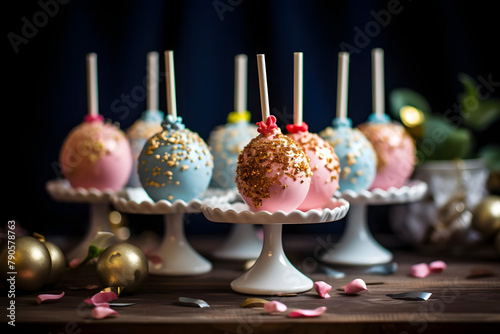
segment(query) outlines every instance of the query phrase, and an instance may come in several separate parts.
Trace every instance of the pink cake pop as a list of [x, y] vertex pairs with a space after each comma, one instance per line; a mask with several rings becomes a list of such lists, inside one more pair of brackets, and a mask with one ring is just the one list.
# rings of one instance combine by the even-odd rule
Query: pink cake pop
[[330, 200], [339, 186], [340, 162], [332, 146], [317, 135], [308, 131], [308, 125], [302, 121], [302, 63], [303, 53], [296, 52], [294, 55], [294, 64], [295, 68], [294, 75], [294, 124], [289, 124], [286, 126], [288, 133], [287, 135], [293, 139], [302, 147], [309, 158], [312, 175], [310, 188], [304, 201], [299, 205], [298, 209], [305, 211], [316, 208], [320, 208]]
[[257, 123], [259, 135], [251, 140], [239, 155], [236, 172], [236, 183], [239, 192], [252, 211], [265, 211], [274, 212], [278, 210], [289, 212], [296, 209], [304, 200], [309, 190], [312, 175], [309, 163], [309, 159], [301, 147], [292, 139], [282, 134], [276, 123], [276, 118], [269, 114], [269, 108], [264, 55], [257, 55], [263, 121]]
[[107, 122], [103, 122], [103, 117], [98, 114], [97, 89], [97, 74], [96, 55], [92, 53], [87, 55], [88, 95], [89, 113], [85, 116], [84, 121], [72, 130], [64, 140], [59, 157], [63, 175], [73, 187], [119, 190], [124, 186], [129, 178], [132, 167], [132, 155], [129, 143], [124, 133], [116, 126]]
[[383, 49], [374, 49], [372, 52], [373, 74], [373, 105], [374, 111], [365, 123], [361, 124], [357, 127], [371, 143], [377, 155], [377, 169], [375, 178], [370, 189], [380, 188], [386, 190], [392, 187], [399, 188], [405, 185], [413, 172], [416, 161], [416, 150], [414, 140], [402, 125], [390, 119], [384, 112], [384, 91], [383, 68]]

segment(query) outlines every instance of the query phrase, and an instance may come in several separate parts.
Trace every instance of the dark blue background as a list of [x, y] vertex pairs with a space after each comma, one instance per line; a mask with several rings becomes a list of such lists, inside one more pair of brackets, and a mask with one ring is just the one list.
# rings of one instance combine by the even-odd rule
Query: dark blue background
[[[255, 54], [266, 54], [270, 105], [281, 127], [292, 121], [293, 99], [293, 51], [304, 52], [304, 119], [314, 133], [327, 127], [335, 115], [337, 80], [337, 54], [345, 43], [358, 47], [359, 51], [351, 53], [349, 85], [349, 114], [355, 126], [364, 121], [371, 111], [371, 49], [378, 46], [385, 50], [386, 93], [398, 87], [410, 87], [427, 97], [434, 113], [441, 113], [452, 107], [462, 88], [456, 77], [462, 71], [474, 77], [491, 75], [494, 81], [500, 81], [498, 42], [498, 19], [491, 2], [399, 1], [398, 14], [393, 14], [385, 28], [379, 25], [371, 12], [379, 13], [395, 1], [193, 1], [70, 1], [52, 8], [53, 13], [16, 52], [8, 39], [9, 33], [21, 35], [26, 20], [32, 23], [43, 7], [39, 2], [7, 2], [4, 11], [5, 81], [3, 117], [3, 141], [7, 151], [3, 160], [6, 200], [2, 206], [3, 221], [15, 219], [32, 232], [79, 235], [85, 231], [89, 205], [54, 202], [47, 194], [44, 184], [58, 176], [54, 167], [63, 140], [70, 130], [81, 122], [87, 111], [85, 55], [90, 52], [98, 53], [99, 103], [100, 113], [106, 118], [119, 122], [122, 129], [129, 127], [145, 109], [145, 97], [139, 94], [146, 75], [146, 53], [153, 50], [161, 53], [160, 70], [164, 71], [163, 50], [174, 49], [178, 114], [184, 118], [186, 126], [206, 139], [211, 129], [224, 122], [233, 105], [234, 56], [240, 52], [249, 55], [248, 82], [248, 107], [255, 121], [260, 120], [260, 105]], [[217, 233], [226, 231], [227, 225], [208, 222], [200, 215], [189, 215], [188, 233]], [[129, 220], [133, 232], [145, 228], [162, 229], [161, 217], [130, 215]], [[370, 223], [375, 231], [390, 232], [386, 222], [387, 207], [370, 207]], [[342, 223], [287, 227], [286, 232], [340, 232], [343, 227]], [[478, 146], [491, 142], [496, 123], [478, 139]], [[132, 96], [133, 108], [121, 102], [112, 107], [114, 101], [122, 99], [123, 94]], [[165, 111], [165, 87], [163, 83], [160, 88], [160, 107]], [[228, 6], [222, 14], [221, 3]], [[358, 31], [367, 34], [364, 40]]]

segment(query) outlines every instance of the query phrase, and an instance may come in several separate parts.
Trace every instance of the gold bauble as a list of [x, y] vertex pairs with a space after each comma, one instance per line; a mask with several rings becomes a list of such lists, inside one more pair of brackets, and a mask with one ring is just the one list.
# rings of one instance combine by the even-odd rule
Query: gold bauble
[[[51, 259], [50, 254], [47, 248], [42, 242], [35, 238], [30, 236], [24, 236], [14, 239], [10, 245], [6, 239], [0, 253], [1, 276], [7, 280], [15, 278], [15, 290], [32, 292], [37, 290], [44, 285], [49, 277], [51, 269]], [[9, 287], [11, 283], [7, 283]]]
[[137, 247], [128, 243], [117, 243], [106, 248], [99, 256], [96, 267], [99, 280], [106, 287], [123, 287], [125, 292], [134, 292], [145, 281], [149, 274], [148, 262], [143, 252]]
[[51, 258], [51, 269], [49, 277], [46, 283], [50, 285], [57, 283], [61, 280], [66, 270], [66, 259], [63, 252], [58, 246], [53, 243], [49, 241], [44, 241], [43, 243], [48, 250]]
[[500, 196], [492, 195], [486, 197], [478, 203], [475, 207], [472, 212], [473, 216], [471, 224], [473, 228], [480, 232], [483, 236], [488, 237], [492, 236], [498, 231], [500, 231]]

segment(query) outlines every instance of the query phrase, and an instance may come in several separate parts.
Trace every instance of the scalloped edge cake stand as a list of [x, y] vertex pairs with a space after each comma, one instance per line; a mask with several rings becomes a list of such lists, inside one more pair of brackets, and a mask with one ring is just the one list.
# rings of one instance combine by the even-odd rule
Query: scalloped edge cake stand
[[[246, 260], [255, 259], [259, 256], [262, 249], [263, 241], [258, 235], [255, 226], [250, 224], [232, 224], [229, 233], [228, 237], [221, 246], [211, 254], [215, 258], [225, 260]], [[229, 201], [232, 202], [243, 202], [236, 188], [228, 191], [231, 193]]]
[[101, 231], [106, 232], [111, 232], [111, 228], [108, 217], [111, 210], [109, 205], [110, 199], [114, 192], [110, 190], [99, 190], [95, 188], [85, 189], [80, 187], [76, 188], [71, 187], [68, 181], [64, 179], [50, 180], [46, 184], [46, 190], [54, 200], [61, 202], [88, 203], [90, 206], [89, 211], [89, 223], [87, 231], [81, 241], [65, 255], [68, 262], [74, 259], [79, 259], [83, 260], [87, 255], [89, 246], [97, 233]]
[[281, 295], [301, 293], [310, 290], [313, 286], [313, 281], [293, 266], [284, 253], [282, 242], [282, 224], [299, 224], [332, 222], [342, 219], [347, 213], [349, 209], [349, 203], [342, 199], [333, 199], [321, 210], [311, 210], [304, 212], [297, 210], [286, 213], [282, 211], [271, 213], [267, 211], [255, 212], [250, 211], [247, 204], [237, 203], [221, 205], [217, 203], [206, 203], [202, 205], [202, 212], [208, 220], [216, 222], [242, 224], [263, 224], [264, 239], [261, 252], [254, 265], [239, 277], [232, 281], [230, 287], [236, 292], [255, 295]]
[[427, 191], [427, 183], [419, 180], [412, 180], [406, 185], [400, 188], [390, 188], [385, 191], [381, 189], [375, 189], [370, 191], [364, 190], [358, 193], [351, 191], [347, 191], [335, 194], [337, 197], [345, 199], [351, 203], [351, 209], [347, 218], [346, 228], [339, 242], [332, 248], [327, 250], [321, 257], [321, 261], [328, 264], [355, 266], [365, 266], [388, 263], [393, 260], [393, 254], [388, 250], [379, 244], [374, 238], [369, 229], [367, 221], [367, 205], [380, 205], [397, 204], [417, 201], [423, 198]]
[[212, 197], [207, 194], [205, 198], [201, 199], [195, 199], [188, 202], [177, 200], [173, 202], [162, 200], [155, 202], [147, 195], [143, 188], [127, 188], [122, 192], [117, 194], [110, 199], [116, 209], [127, 213], [163, 215], [165, 229], [160, 246], [150, 255], [156, 255], [161, 259], [160, 263], [149, 262], [149, 272], [154, 275], [177, 276], [186, 276], [203, 274], [212, 271], [212, 263], [199, 254], [191, 245], [186, 238], [185, 234], [183, 217], [185, 213], [200, 213], [202, 203], [209, 199], [212, 201], [228, 201], [222, 194]]

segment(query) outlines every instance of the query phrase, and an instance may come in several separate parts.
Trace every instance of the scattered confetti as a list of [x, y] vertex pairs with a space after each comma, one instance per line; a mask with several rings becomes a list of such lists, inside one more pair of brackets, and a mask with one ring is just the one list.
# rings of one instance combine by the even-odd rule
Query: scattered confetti
[[362, 291], [367, 290], [367, 288], [366, 284], [362, 279], [358, 278], [353, 280], [346, 285], [344, 291], [345, 293], [350, 295], [353, 294], [357, 294], [357, 293]]
[[427, 300], [432, 294], [433, 293], [426, 292], [410, 291], [412, 292], [408, 292], [393, 294], [387, 294], [386, 296], [390, 297], [394, 299], [408, 300], [410, 301]]
[[195, 307], [206, 308], [210, 307], [208, 303], [203, 300], [199, 299], [184, 297], [179, 297], [178, 300], [179, 303], [186, 306], [191, 306]]
[[316, 317], [321, 315], [326, 311], [326, 307], [322, 306], [315, 309], [309, 310], [311, 309], [296, 309], [292, 311], [289, 313], [289, 317], [295, 318], [302, 317]]
[[248, 298], [239, 306], [242, 307], [250, 308], [259, 307], [263, 307], [266, 303], [270, 303], [267, 300], [259, 298]]
[[477, 278], [490, 277], [496, 276], [496, 273], [488, 269], [480, 268], [476, 269], [471, 269], [466, 278], [469, 279]]
[[430, 273], [430, 269], [428, 264], [426, 263], [420, 263], [418, 264], [412, 265], [410, 269], [410, 275], [414, 277], [421, 278], [427, 277]]
[[118, 312], [108, 307], [102, 306], [96, 306], [91, 310], [91, 314], [94, 319], [103, 319], [109, 317], [115, 317], [119, 316]]
[[264, 310], [269, 313], [284, 312], [287, 310], [287, 306], [284, 304], [280, 302], [276, 301], [271, 301], [264, 304]]
[[40, 304], [45, 301], [50, 301], [57, 300], [61, 298], [65, 295], [65, 292], [60, 293], [62, 294], [41, 294], [37, 296], [36, 301], [39, 305]]
[[444, 261], [440, 260], [438, 260], [430, 263], [429, 264], [430, 273], [434, 274], [435, 273], [440, 273], [444, 271], [446, 269], [447, 265]]
[[109, 301], [117, 299], [117, 295], [113, 292], [100, 292], [90, 297], [92, 298], [86, 299], [84, 301], [85, 303], [94, 305], [95, 306], [104, 306], [109, 307], [108, 301], [109, 303]]
[[332, 286], [327, 283], [323, 281], [318, 281], [314, 283], [314, 286], [313, 286], [317, 293], [323, 298], [328, 298], [332, 297], [329, 295], [329, 293], [332, 288]]

